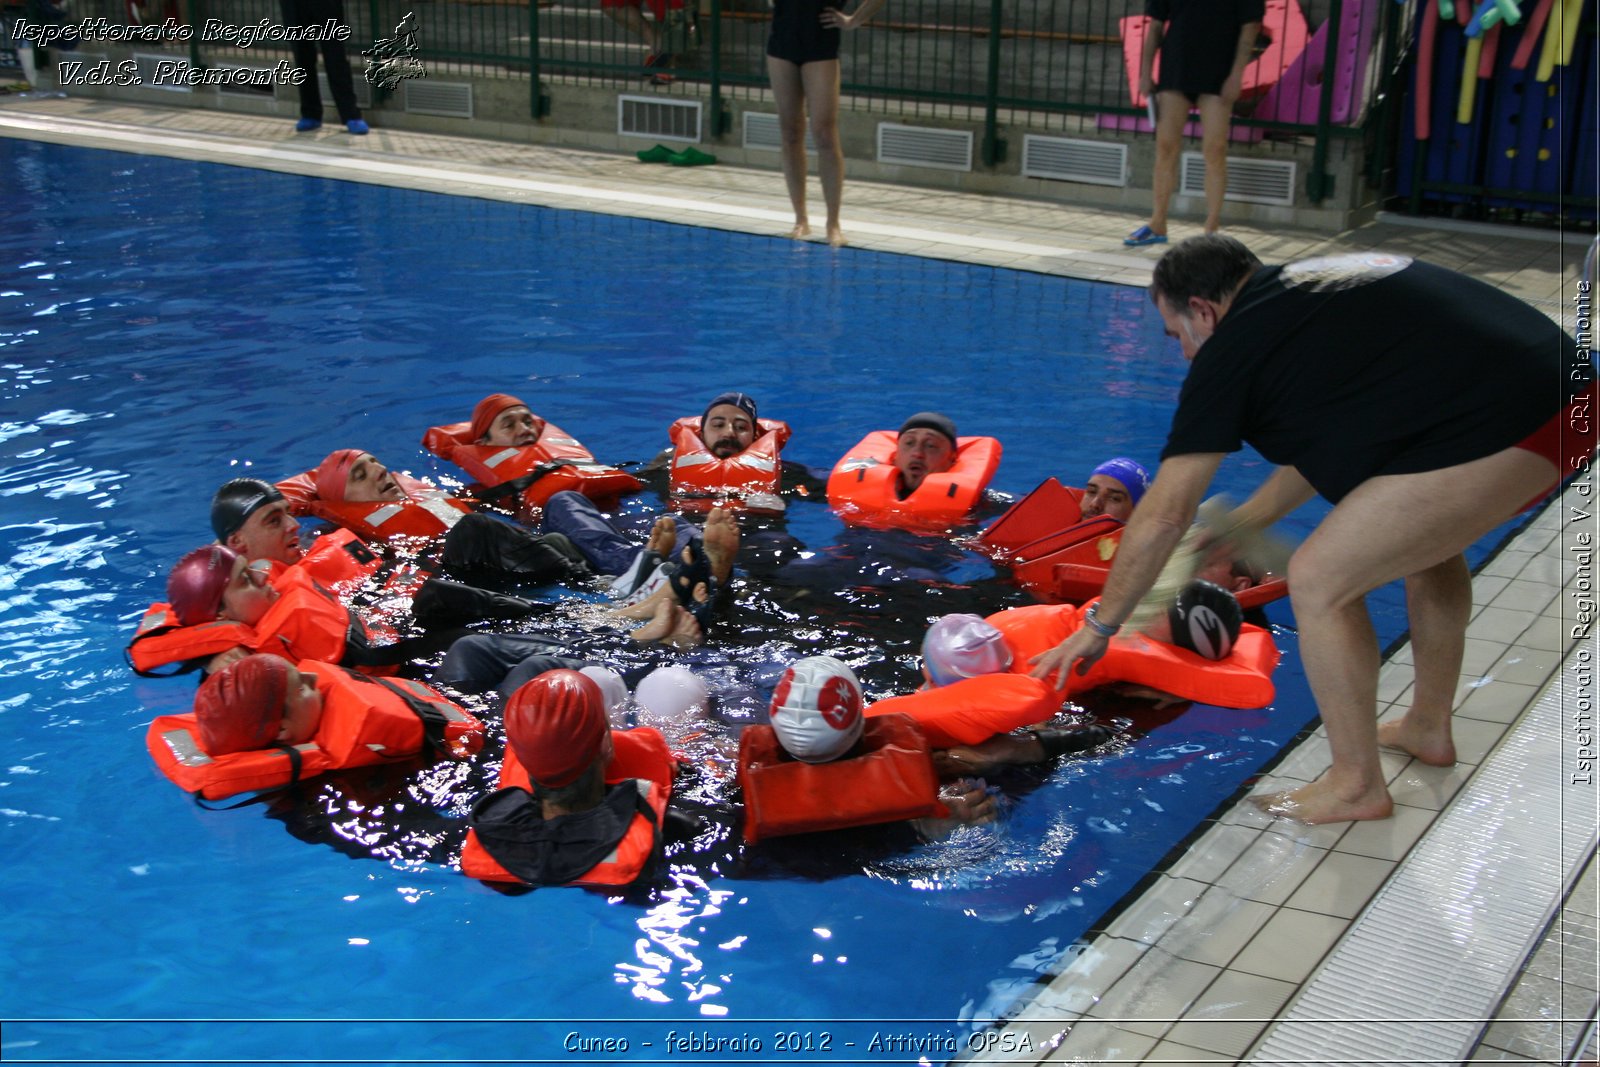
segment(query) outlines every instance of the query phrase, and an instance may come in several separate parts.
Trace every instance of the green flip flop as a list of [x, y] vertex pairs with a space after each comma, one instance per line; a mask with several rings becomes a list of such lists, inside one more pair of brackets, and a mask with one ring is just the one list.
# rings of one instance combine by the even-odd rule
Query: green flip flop
[[718, 161], [715, 156], [690, 146], [677, 153], [673, 153], [668, 160], [672, 166], [698, 166], [714, 164]]
[[640, 162], [647, 163], [668, 163], [673, 161], [674, 153], [664, 145], [658, 144], [651, 149], [635, 152]]

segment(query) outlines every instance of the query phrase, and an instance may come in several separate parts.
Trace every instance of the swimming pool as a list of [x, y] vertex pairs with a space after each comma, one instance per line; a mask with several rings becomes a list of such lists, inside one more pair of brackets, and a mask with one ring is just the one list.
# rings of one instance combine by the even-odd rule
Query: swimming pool
[[[1154, 459], [1183, 368], [1141, 291], [1012, 272], [206, 165], [0, 141], [0, 166], [28, 208], [5, 219], [0, 428], [6, 569], [0, 611], [0, 734], [9, 750], [0, 803], [15, 861], [0, 876], [9, 904], [1, 944], [8, 974], [0, 1018], [68, 1021], [6, 1026], [8, 1058], [160, 1058], [571, 1059], [566, 1037], [630, 1039], [625, 1058], [719, 1058], [667, 1044], [667, 1033], [760, 1038], [762, 1049], [722, 1048], [729, 1058], [947, 1058], [944, 1040], [1004, 1011], [1205, 815], [1292, 736], [1311, 714], [1289, 634], [1276, 711], [1137, 715], [1135, 743], [1118, 755], [1011, 782], [1017, 799], [1003, 825], [905, 853], [822, 867], [784, 853], [682, 862], [652, 900], [616, 902], [572, 890], [506, 897], [403, 853], [384, 862], [301, 841], [316, 791], [294, 817], [197, 810], [153, 772], [141, 742], [150, 716], [186, 708], [188, 683], [132, 678], [119, 652], [173, 559], [204, 539], [210, 490], [244, 470], [273, 477], [309, 466], [334, 447], [361, 445], [420, 475], [441, 470], [416, 445], [425, 425], [460, 417], [488, 390], [516, 391], [608, 459], [644, 459], [664, 443], [666, 425], [724, 387], [745, 388], [797, 429], [787, 455], [825, 468], [865, 431], [926, 407], [947, 410], [965, 432], [994, 432], [1008, 447], [997, 486], [1021, 494], [1047, 473], [1073, 480], [1113, 451]], [[910, 590], [934, 615], [975, 590], [998, 607], [1016, 597], [970, 560]], [[352, 788], [320, 823], [348, 847], [396, 801]], [[826, 508], [796, 506], [788, 529], [818, 550], [841, 540]], [[1226, 465], [1224, 487], [1246, 490], [1261, 469], [1241, 460]], [[1384, 639], [1400, 627], [1393, 593], [1378, 598]], [[400, 804], [425, 807], [432, 779], [420, 772]], [[874, 680], [910, 684], [910, 664], [893, 661]]]

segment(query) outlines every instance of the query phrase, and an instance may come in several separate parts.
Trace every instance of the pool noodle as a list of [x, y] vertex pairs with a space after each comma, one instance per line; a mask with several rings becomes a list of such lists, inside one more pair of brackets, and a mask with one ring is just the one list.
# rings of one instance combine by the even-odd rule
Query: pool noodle
[[1501, 35], [1500, 26], [1496, 25], [1487, 30], [1483, 35], [1483, 46], [1478, 69], [1478, 78], [1487, 80], [1493, 76], [1499, 41]]
[[1537, 5], [1524, 28], [1522, 37], [1511, 62], [1512, 70], [1525, 70], [1535, 47], [1539, 40], [1554, 0], [1539, 0]]
[[1434, 64], [1434, 47], [1441, 10], [1436, 5], [1424, 3], [1423, 20], [1419, 37], [1416, 73], [1415, 111], [1414, 122], [1416, 140], [1427, 141], [1431, 134], [1431, 95]]
[[[1555, 21], [1547, 25], [1535, 78], [1541, 82], [1549, 81], [1557, 64], [1563, 37], [1568, 26], [1567, 17], [1567, 9], [1570, 5], [1565, 0], [1561, 0], [1561, 10]], [[1576, 27], [1575, 22], [1571, 24], [1574, 31]]]
[[1478, 77], [1477, 69], [1479, 62], [1483, 40], [1481, 36], [1468, 39], [1462, 70], [1462, 81], [1456, 117], [1457, 124], [1471, 124]]
[[1569, 67], [1575, 46], [1576, 36], [1579, 28], [1584, 4], [1584, 0], [1567, 0], [1566, 20], [1563, 30], [1560, 65]]

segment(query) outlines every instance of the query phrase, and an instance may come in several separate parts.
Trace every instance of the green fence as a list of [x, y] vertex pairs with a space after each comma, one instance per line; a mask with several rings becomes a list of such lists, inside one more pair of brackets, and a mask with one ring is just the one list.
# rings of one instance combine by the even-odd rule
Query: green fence
[[[997, 128], [1025, 124], [1031, 129], [1108, 127], [1120, 117], [1123, 130], [1145, 113], [1131, 99], [1123, 44], [1125, 20], [1138, 21], [1144, 0], [889, 0], [867, 28], [845, 35], [841, 59], [843, 86], [851, 107], [887, 113], [984, 122], [992, 161]], [[353, 52], [390, 33], [407, 12], [414, 13], [421, 60], [434, 77], [530, 79], [530, 111], [539, 118], [542, 98], [566, 84], [646, 85], [647, 36], [663, 32], [674, 55], [671, 83], [657, 90], [710, 96], [714, 115], [726, 100], [758, 96], [766, 85], [764, 50], [770, 12], [767, 0], [662, 0], [664, 19], [657, 20], [649, 2], [631, 10], [647, 23], [644, 36], [629, 29], [597, 0], [511, 3], [452, 0], [348, 0]], [[1241, 102], [1239, 125], [1259, 131], [1270, 145], [1280, 138], [1313, 138], [1323, 151], [1334, 137], [1354, 135], [1367, 120], [1375, 91], [1395, 65], [1400, 8], [1390, 0], [1274, 0], [1267, 19], [1270, 35], [1276, 10], [1299, 14], [1308, 36], [1325, 23], [1343, 30], [1263, 58], [1262, 85], [1304, 78], [1307, 67], [1333, 71], [1348, 58], [1339, 49], [1351, 26], [1362, 32], [1361, 74], [1342, 83], [1327, 77], [1320, 108], [1292, 113], [1268, 97]], [[240, 25], [282, 20], [276, 0], [185, 0], [185, 19], [198, 27], [209, 18]], [[193, 63], [262, 64], [282, 55], [259, 45], [249, 50], [196, 40], [187, 47]], [[127, 21], [127, 0], [91, 0], [112, 21]]]

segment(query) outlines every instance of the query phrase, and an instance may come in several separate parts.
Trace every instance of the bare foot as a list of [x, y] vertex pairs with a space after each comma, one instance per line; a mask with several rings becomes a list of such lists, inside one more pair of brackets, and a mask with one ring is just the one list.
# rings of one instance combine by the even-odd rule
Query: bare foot
[[730, 510], [719, 507], [710, 511], [703, 529], [702, 543], [714, 577], [718, 582], [725, 583], [731, 576], [740, 541], [740, 530], [736, 519]]
[[808, 222], [796, 222], [790, 232], [789, 237], [795, 240], [805, 240], [810, 238], [811, 234], [811, 229]]
[[837, 225], [830, 225], [827, 229], [827, 243], [832, 247], [838, 248], [847, 246], [848, 242], [842, 231], [842, 228]]
[[653, 525], [647, 543], [646, 549], [656, 553], [664, 559], [670, 557], [676, 545], [677, 525], [670, 517], [662, 516], [657, 519]]
[[[630, 638], [638, 644], [666, 644], [679, 649], [695, 647], [703, 641], [703, 634], [694, 616], [676, 603], [675, 599], [667, 598], [662, 600], [650, 621], [630, 633]], [[704, 584], [696, 586], [696, 598], [703, 601], [705, 589]]]
[[620, 618], [640, 620], [655, 617], [661, 603], [673, 600], [673, 593], [669, 583], [663, 582], [654, 591], [639, 601], [614, 609], [613, 615]]
[[1447, 723], [1443, 733], [1430, 729], [1422, 728], [1412, 723], [1411, 716], [1399, 720], [1381, 723], [1377, 726], [1377, 738], [1380, 746], [1405, 752], [1426, 765], [1444, 767], [1454, 766], [1457, 758], [1452, 736]]
[[1383, 785], [1355, 799], [1347, 799], [1338, 795], [1326, 781], [1320, 780], [1291, 791], [1253, 796], [1247, 799], [1266, 814], [1310, 825], [1334, 822], [1386, 819], [1393, 813], [1393, 802]]

